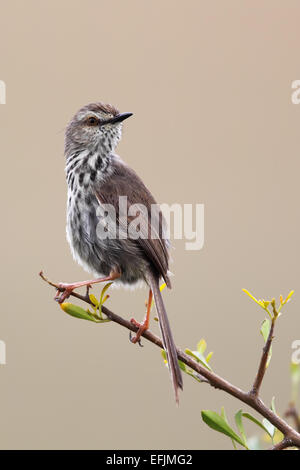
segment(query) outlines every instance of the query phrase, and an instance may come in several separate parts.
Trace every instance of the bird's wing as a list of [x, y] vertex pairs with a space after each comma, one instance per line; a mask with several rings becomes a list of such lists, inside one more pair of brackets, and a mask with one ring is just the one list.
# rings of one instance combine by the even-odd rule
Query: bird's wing
[[[127, 235], [130, 240], [138, 244], [144, 255], [158, 274], [163, 277], [168, 286], [170, 287], [170, 281], [167, 273], [169, 256], [168, 251], [168, 240], [163, 238], [163, 232], [161, 228], [163, 217], [160, 211], [156, 213], [155, 219], [160, 219], [159, 230], [155, 229], [158, 224], [151, 224], [151, 205], [157, 205], [153, 197], [142, 181], [134, 171], [126, 165], [120, 162], [114, 169], [113, 174], [95, 188], [97, 198], [101, 204], [110, 204], [115, 208], [116, 214], [116, 219], [120, 227]], [[119, 196], [127, 196], [127, 213], [131, 205], [142, 205], [141, 209], [138, 214], [139, 228], [140, 237], [133, 237], [130, 231], [130, 223], [135, 219], [136, 215], [127, 215], [126, 220], [119, 211]], [[126, 227], [123, 225], [125, 220]], [[155, 237], [152, 236], [155, 231]]]

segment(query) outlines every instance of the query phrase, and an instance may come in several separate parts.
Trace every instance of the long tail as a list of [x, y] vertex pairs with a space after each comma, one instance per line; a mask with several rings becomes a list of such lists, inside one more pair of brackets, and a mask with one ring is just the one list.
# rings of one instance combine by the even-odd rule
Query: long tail
[[179, 388], [183, 390], [183, 381], [181, 371], [178, 362], [176, 347], [173, 338], [169, 322], [159, 286], [159, 279], [151, 273], [149, 276], [150, 285], [153, 293], [156, 309], [157, 310], [164, 348], [166, 352], [167, 356], [168, 365], [174, 390], [175, 395], [176, 403], [179, 404]]

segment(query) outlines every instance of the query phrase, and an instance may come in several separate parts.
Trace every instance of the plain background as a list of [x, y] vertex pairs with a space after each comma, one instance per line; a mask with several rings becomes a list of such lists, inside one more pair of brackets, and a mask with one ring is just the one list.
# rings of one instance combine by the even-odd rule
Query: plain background
[[[0, 448], [120, 448], [185, 449], [232, 448], [229, 440], [206, 427], [201, 420], [201, 410], [225, 408], [232, 424], [235, 411], [245, 406], [221, 392], [186, 377], [179, 410], [175, 406], [168, 374], [158, 349], [147, 343], [143, 349], [130, 345], [127, 331], [113, 324], [98, 325], [70, 318], [53, 301], [54, 291], [37, 277], [41, 268], [55, 281], [73, 281], [88, 277], [72, 260], [65, 236], [66, 185], [64, 171], [63, 141], [65, 124], [82, 105], [96, 100], [115, 104], [122, 111], [132, 111], [135, 116], [126, 122], [118, 153], [136, 169], [160, 203], [205, 203], [205, 246], [200, 252], [185, 251], [183, 241], [174, 242], [173, 290], [164, 294], [177, 345], [193, 349], [203, 336], [214, 353], [211, 364], [216, 372], [247, 390], [252, 384], [263, 344], [259, 329], [265, 314], [241, 292], [245, 287], [259, 297], [269, 298], [295, 290], [295, 296], [278, 323], [271, 364], [261, 392], [267, 404], [275, 394], [278, 411], [283, 413], [290, 398], [289, 367], [292, 341], [300, 338], [299, 197], [300, 107], [291, 103], [291, 82], [300, 78], [299, 47], [299, 1], [268, 1], [132, 0], [109, 2], [100, 0], [0, 1], [0, 79], [7, 83], [7, 105], [0, 105], [1, 201], [1, 299], [0, 338], [7, 344], [7, 365], [0, 368]], [[115, 290], [107, 306], [125, 317], [143, 318], [146, 290], [131, 291]], [[249, 424], [248, 433], [253, 434], [256, 429]]]

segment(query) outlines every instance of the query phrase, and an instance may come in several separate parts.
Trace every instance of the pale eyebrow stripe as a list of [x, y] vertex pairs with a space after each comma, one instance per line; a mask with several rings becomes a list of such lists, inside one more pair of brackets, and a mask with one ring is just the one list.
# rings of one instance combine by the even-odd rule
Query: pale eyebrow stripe
[[78, 116], [79, 120], [83, 119], [87, 117], [96, 117], [96, 118], [101, 120], [102, 119], [101, 116], [100, 116], [96, 113], [92, 111], [87, 111], [80, 113]]

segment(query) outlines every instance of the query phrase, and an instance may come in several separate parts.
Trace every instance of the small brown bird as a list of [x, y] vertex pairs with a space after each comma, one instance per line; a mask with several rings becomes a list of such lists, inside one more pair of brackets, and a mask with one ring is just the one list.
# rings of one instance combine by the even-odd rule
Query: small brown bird
[[[157, 205], [152, 195], [135, 172], [114, 153], [116, 147], [121, 137], [123, 121], [130, 117], [133, 113], [121, 113], [111, 105], [99, 103], [92, 103], [79, 110], [67, 126], [65, 141], [66, 173], [68, 188], [67, 221], [67, 237], [74, 259], [97, 278], [92, 280], [70, 284], [60, 283], [60, 288], [65, 290], [56, 298], [61, 303], [71, 294], [72, 290], [82, 286], [89, 286], [95, 283], [114, 280], [125, 285], [134, 285], [143, 280], [149, 288], [149, 296], [146, 316], [142, 324], [133, 319], [132, 323], [139, 328], [132, 342], [139, 342], [142, 334], [148, 327], [153, 295], [157, 311], [162, 337], [175, 394], [178, 403], [178, 389], [183, 387], [182, 375], [179, 367], [176, 349], [159, 286], [160, 279], [164, 280], [169, 288], [171, 286], [168, 274], [169, 257], [168, 252], [168, 241], [162, 235], [163, 218], [159, 210], [159, 225], [154, 237], [149, 235], [153, 229], [151, 219], [151, 208]], [[127, 209], [136, 204], [146, 209], [139, 212], [139, 228], [144, 236], [136, 237], [129, 228], [133, 216], [128, 216], [125, 222], [119, 206], [120, 197], [126, 197]], [[99, 224], [103, 223], [103, 214], [107, 207], [113, 207], [116, 216], [115, 223], [118, 229], [124, 233], [122, 237], [99, 236]]]

